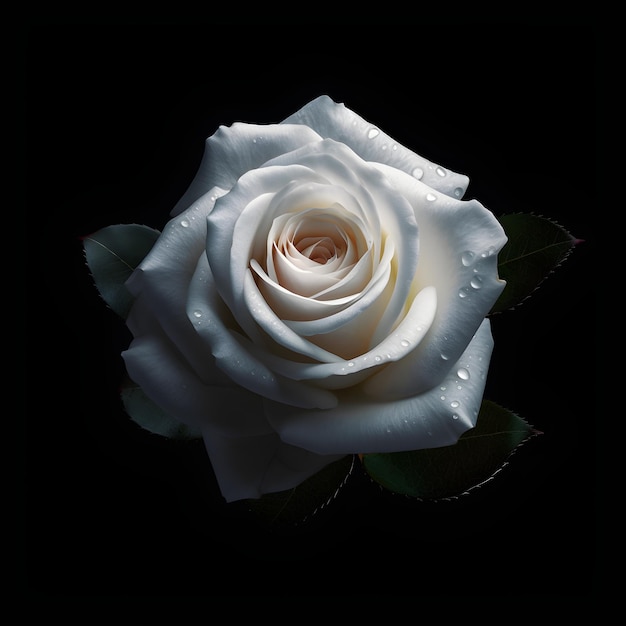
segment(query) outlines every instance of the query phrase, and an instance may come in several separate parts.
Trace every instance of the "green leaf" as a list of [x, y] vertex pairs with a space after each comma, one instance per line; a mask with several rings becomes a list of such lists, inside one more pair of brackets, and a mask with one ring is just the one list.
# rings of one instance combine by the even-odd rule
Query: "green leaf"
[[293, 489], [267, 494], [258, 499], [252, 499], [248, 501], [251, 510], [255, 513], [270, 526], [292, 526], [305, 521], [320, 510], [328, 505], [337, 495], [354, 469], [354, 455], [349, 455], [328, 465], [319, 472], [309, 478]]
[[507, 234], [508, 240], [498, 255], [498, 267], [499, 277], [507, 283], [499, 298], [492, 308], [491, 313], [504, 311], [517, 305], [527, 298], [554, 269], [561, 264], [570, 253], [577, 241], [569, 232], [552, 220], [533, 214], [517, 213], [500, 216], [498, 219]]
[[175, 419], [165, 412], [146, 396], [141, 387], [128, 378], [122, 385], [120, 394], [125, 410], [134, 422], [149, 432], [173, 439], [194, 439], [202, 437], [201, 433]]
[[86, 260], [99, 293], [112, 310], [125, 319], [129, 312], [132, 304], [133, 298], [124, 285], [131, 274], [152, 248], [160, 233], [156, 230], [143, 225], [133, 224], [120, 224], [106, 227], [84, 238], [83, 243]]
[[363, 455], [363, 464], [366, 471], [372, 478], [390, 491], [426, 500], [435, 500], [459, 496], [489, 480], [506, 462], [511, 453], [524, 441], [538, 433], [525, 420], [508, 410], [488, 400], [483, 400], [476, 426], [462, 435], [455, 445], [415, 451]]

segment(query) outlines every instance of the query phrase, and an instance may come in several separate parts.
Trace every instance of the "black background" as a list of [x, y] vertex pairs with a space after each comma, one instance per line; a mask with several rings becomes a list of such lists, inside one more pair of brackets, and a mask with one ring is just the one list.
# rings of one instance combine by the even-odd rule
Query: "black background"
[[[598, 147], [601, 108], [600, 29], [589, 23], [437, 22], [409, 24], [256, 24], [213, 23], [169, 25], [36, 23], [22, 32], [22, 80], [26, 167], [22, 191], [27, 219], [21, 256], [28, 259], [28, 280], [23, 281], [28, 343], [20, 491], [20, 570], [23, 595], [12, 619], [205, 622], [320, 622], [435, 623], [574, 622], [592, 616], [601, 624], [608, 599], [608, 543], [603, 482], [603, 418], [596, 404], [596, 217], [601, 210]], [[278, 122], [322, 92], [343, 103], [419, 154], [470, 176], [469, 194], [496, 213], [533, 212], [555, 219], [584, 242], [521, 308], [493, 317], [495, 348], [486, 395], [522, 416], [544, 433], [521, 447], [494, 481], [456, 501], [428, 505], [385, 493], [355, 475], [333, 505], [303, 527], [287, 532], [268, 532], [241, 508], [222, 503], [202, 444], [166, 441], [140, 430], [124, 415], [116, 392], [124, 370], [119, 354], [130, 340], [124, 325], [101, 301], [83, 263], [81, 237], [109, 224], [137, 222], [160, 228], [196, 172], [205, 139], [221, 124]]]

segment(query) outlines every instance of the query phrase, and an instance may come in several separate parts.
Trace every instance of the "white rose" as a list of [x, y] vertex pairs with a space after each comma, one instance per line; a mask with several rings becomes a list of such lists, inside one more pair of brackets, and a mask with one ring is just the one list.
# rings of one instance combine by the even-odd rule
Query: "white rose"
[[410, 151], [345, 107], [322, 95], [278, 125], [237, 124], [220, 128], [208, 140], [199, 171], [153, 248], [126, 283], [135, 300], [127, 322], [134, 339], [123, 356], [130, 376], [155, 403], [177, 420], [200, 429], [224, 498], [231, 502], [293, 487], [331, 462], [348, 454], [415, 450], [450, 445], [476, 423], [493, 345], [487, 314], [505, 285], [497, 274], [497, 254], [507, 239], [495, 216], [475, 200], [461, 201], [469, 179], [444, 169]]

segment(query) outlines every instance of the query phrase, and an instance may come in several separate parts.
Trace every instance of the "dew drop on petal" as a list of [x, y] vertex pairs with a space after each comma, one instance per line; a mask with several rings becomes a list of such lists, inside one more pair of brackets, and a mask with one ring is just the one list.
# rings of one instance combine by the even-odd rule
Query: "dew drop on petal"
[[450, 403], [450, 406], [453, 408], [458, 408], [460, 406], [460, 402], [455, 400]]
[[198, 310], [194, 310], [193, 313], [194, 317], [198, 318], [202, 317], [202, 311]]
[[458, 188], [455, 188], [453, 193], [456, 198], [461, 198], [463, 194], [463, 189], [460, 187], [456, 187]]
[[180, 222], [180, 224], [181, 226], [186, 228], [189, 227], [190, 224], [188, 220], [184, 219]]
[[469, 250], [465, 251], [461, 254], [461, 261], [463, 265], [467, 267], [470, 266], [474, 259], [475, 255], [475, 253]]
[[437, 167], [436, 169], [436, 173], [441, 177], [445, 177], [447, 173], [446, 170], [441, 167]]
[[409, 340], [403, 339], [400, 343], [402, 347], [408, 347], [410, 344]]
[[457, 420], [459, 418], [458, 414], [452, 414], [452, 418], [455, 420]]
[[470, 378], [470, 374], [467, 368], [459, 368], [457, 371], [457, 375], [460, 379], [464, 380], [468, 380]]
[[423, 169], [418, 167], [417, 167], [412, 171], [412, 175], [419, 180], [420, 179], [423, 177], [424, 173]]
[[431, 202], [436, 200], [437, 198], [437, 196], [435, 194], [429, 193], [426, 195], [426, 199]]
[[367, 137], [370, 139], [372, 139], [376, 137], [380, 134], [380, 131], [376, 128], [371, 128], [368, 132]]
[[471, 287], [475, 289], [480, 289], [482, 285], [482, 279], [478, 276], [474, 276], [470, 282]]
[[462, 298], [466, 298], [468, 294], [468, 292], [467, 288], [461, 288], [459, 291], [459, 297]]

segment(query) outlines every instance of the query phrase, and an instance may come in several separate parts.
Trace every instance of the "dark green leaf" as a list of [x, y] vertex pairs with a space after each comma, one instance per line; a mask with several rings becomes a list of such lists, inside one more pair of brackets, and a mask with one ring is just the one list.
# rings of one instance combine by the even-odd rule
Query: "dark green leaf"
[[178, 421], [166, 413], [146, 396], [141, 388], [128, 378], [122, 385], [121, 397], [125, 410], [134, 422], [149, 432], [173, 439], [193, 439], [201, 437], [201, 433]]
[[551, 220], [534, 214], [517, 213], [502, 216], [498, 218], [508, 237], [508, 241], [498, 255], [498, 270], [500, 278], [506, 281], [506, 286], [491, 311], [493, 313], [512, 308], [528, 297], [552, 271], [564, 261], [577, 241], [567, 230]]
[[249, 500], [250, 508], [263, 520], [270, 526], [284, 526], [295, 525], [304, 521], [331, 502], [342, 488], [354, 468], [354, 455], [349, 455], [330, 464], [295, 488], [279, 492], [267, 494], [258, 499]]
[[133, 271], [149, 252], [160, 234], [159, 231], [143, 225], [133, 224], [120, 224], [106, 227], [82, 239], [87, 263], [99, 293], [112, 310], [125, 319], [130, 309], [133, 299], [124, 284]]
[[506, 409], [490, 401], [484, 399], [476, 426], [462, 435], [455, 445], [416, 451], [363, 455], [363, 465], [368, 474], [384, 487], [394, 492], [422, 499], [434, 500], [458, 496], [490, 479], [505, 463], [510, 454], [523, 442], [537, 432], [523, 419]]

